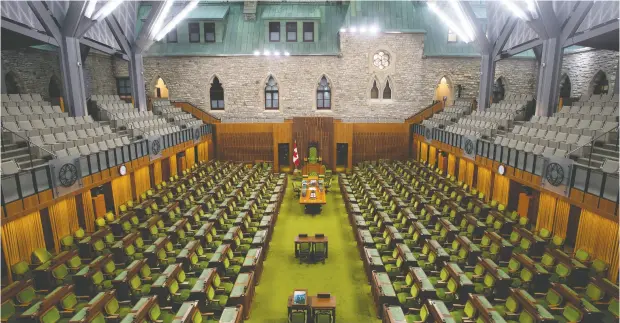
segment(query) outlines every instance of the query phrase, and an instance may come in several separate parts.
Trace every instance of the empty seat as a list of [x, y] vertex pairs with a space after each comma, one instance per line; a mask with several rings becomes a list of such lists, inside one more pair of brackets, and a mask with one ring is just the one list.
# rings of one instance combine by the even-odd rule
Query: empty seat
[[81, 154], [78, 147], [70, 147], [72, 148], [67, 148], [67, 151], [68, 155], [73, 156], [80, 156]]
[[60, 132], [55, 134], [55, 138], [58, 143], [65, 143], [69, 141], [65, 133], [64, 132]]
[[605, 159], [601, 167], [601, 170], [606, 173], [611, 174], [616, 174], [617, 176], [619, 169], [619, 162], [612, 159]]
[[63, 149], [58, 150], [53, 153], [56, 155], [56, 158], [68, 157], [68, 153], [67, 150], [63, 148]]
[[1, 174], [4, 175], [12, 175], [18, 173], [19, 173], [20, 169], [19, 165], [13, 160], [9, 160], [1, 163]]
[[82, 145], [77, 147], [79, 151], [82, 156], [87, 156], [91, 153], [88, 146], [86, 145]]
[[89, 137], [85, 130], [81, 129], [77, 130], [76, 131], [76, 132], [79, 138], [81, 139], [85, 139]]

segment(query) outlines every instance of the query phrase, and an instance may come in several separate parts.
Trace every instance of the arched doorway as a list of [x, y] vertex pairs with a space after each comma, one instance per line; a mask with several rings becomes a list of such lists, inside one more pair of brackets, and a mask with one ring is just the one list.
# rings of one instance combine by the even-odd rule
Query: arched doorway
[[505, 95], [505, 82], [503, 78], [504, 77], [499, 77], [494, 83], [493, 88], [492, 95], [493, 93], [493, 98], [492, 102], [496, 103], [504, 99]]
[[165, 83], [161, 77], [157, 80], [154, 91], [154, 96], [157, 98], [168, 98], [169, 96], [168, 89]]
[[7, 94], [19, 94], [21, 93], [21, 89], [18, 82], [16, 74], [14, 72], [10, 71], [5, 76], [5, 83]]
[[563, 98], [569, 98], [571, 95], [571, 83], [570, 79], [567, 74], [563, 74], [560, 84], [560, 97]]
[[50, 81], [48, 87], [49, 97], [52, 98], [57, 98], [62, 96], [62, 90], [61, 88], [59, 79], [54, 75], [50, 78]]
[[451, 102], [453, 99], [451, 82], [449, 81], [447, 77], [443, 76], [440, 80], [436, 87], [435, 93], [435, 97], [434, 99], [438, 101], [444, 101], [444, 97], [445, 98], [447, 102]]
[[602, 71], [598, 71], [594, 76], [590, 84], [590, 93], [595, 94], [607, 94], [609, 89], [609, 85], [608, 80], [605, 73]]

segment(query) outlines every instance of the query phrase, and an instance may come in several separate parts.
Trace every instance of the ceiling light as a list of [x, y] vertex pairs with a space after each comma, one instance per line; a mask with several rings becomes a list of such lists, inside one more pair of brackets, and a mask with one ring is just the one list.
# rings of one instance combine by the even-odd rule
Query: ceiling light
[[456, 33], [463, 41], [467, 43], [471, 41], [467, 35], [455, 24], [453, 23], [452, 19], [451, 19], [440, 10], [434, 3], [430, 2], [428, 4], [428, 8], [432, 10], [449, 29]]
[[370, 28], [370, 32], [374, 34], [378, 33], [379, 29], [378, 26], [374, 25], [373, 24]]
[[284, 52], [285, 57], [286, 56], [290, 56], [290, 53], [288, 52]]
[[502, 3], [516, 16], [523, 20], [529, 21], [529, 18], [525, 12], [514, 3], [512, 1], [508, 0], [502, 0]]
[[533, 19], [538, 19], [538, 15], [537, 8], [535, 0], [526, 0], [528, 10]]
[[159, 32], [155, 38], [156, 42], [160, 40], [168, 33], [189, 14], [190, 11], [194, 9], [197, 5], [199, 1], [200, 0], [193, 0], [185, 6], [163, 29], [161, 32]]
[[356, 33], [357, 31], [356, 27], [350, 27], [350, 32], [352, 33]]
[[92, 16], [96, 8], [97, 0], [89, 0], [89, 1], [84, 14], [86, 17], [90, 19]]
[[161, 30], [163, 26], [164, 21], [170, 11], [171, 8], [174, 3], [174, 0], [166, 0], [164, 4], [163, 3], [164, 6], [158, 17], [156, 17], [156, 19], [152, 26], [151, 31], [151, 35], [157, 35]]
[[253, 54], [256, 56], [259, 56], [260, 55], [260, 51], [256, 50], [255, 50]]
[[274, 54], [274, 56], [280, 56], [280, 52], [279, 51], [275, 51]]
[[459, 19], [461, 23], [461, 25], [467, 34], [470, 40], [474, 40], [475, 36], [472, 28], [470, 24], [468, 19], [465, 16], [457, 0], [451, 0], [449, 2]]
[[262, 53], [264, 54], [262, 55], [269, 56], [271, 55], [270, 51], [266, 50]]
[[340, 31], [342, 33], [346, 33], [347, 29], [345, 28], [341, 28]]
[[94, 20], [98, 20], [102, 19], [106, 17], [116, 9], [124, 0], [110, 0], [94, 15], [92, 19]]
[[361, 26], [363, 27], [360, 27], [360, 31], [361, 33], [365, 33], [367, 29], [365, 26]]

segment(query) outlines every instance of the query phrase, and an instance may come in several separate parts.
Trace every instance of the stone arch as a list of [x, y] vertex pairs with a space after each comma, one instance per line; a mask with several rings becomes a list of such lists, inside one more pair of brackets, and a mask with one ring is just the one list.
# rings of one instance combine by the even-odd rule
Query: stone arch
[[[394, 98], [395, 91], [393, 79], [390, 74], [385, 78], [385, 82], [382, 85], [381, 93], [381, 97], [382, 99], [393, 100]], [[386, 97], [387, 94], [386, 91], [389, 85], [389, 97]]]
[[[271, 110], [281, 110], [282, 104], [281, 97], [282, 89], [276, 75], [269, 73], [260, 85], [260, 95], [263, 106], [264, 109]], [[277, 89], [277, 93], [271, 93], [272, 107], [274, 103], [273, 99], [277, 100], [277, 108], [267, 108], [267, 93], [269, 84], [272, 79], [274, 84]]]
[[[334, 90], [332, 80], [327, 74], [321, 74], [316, 81], [314, 90], [313, 95], [314, 100], [314, 105], [315, 109], [319, 109], [329, 110], [333, 109], [334, 105]], [[328, 93], [322, 92], [323, 98], [320, 97], [319, 91], [325, 87], [321, 84], [324, 78], [327, 84]], [[323, 100], [324, 106], [320, 106], [319, 100]], [[325, 95], [329, 95], [329, 98], [324, 97]]]
[[447, 97], [448, 102], [452, 101], [454, 97], [453, 83], [449, 75], [442, 75], [439, 79], [436, 84], [435, 89], [435, 94], [433, 99], [439, 101], [443, 101], [443, 97]]
[[561, 77], [560, 79], [559, 92], [559, 96], [563, 98], [567, 98], [571, 97], [572, 90], [572, 86], [570, 78], [565, 72]]
[[19, 94], [21, 93], [23, 89], [21, 85], [21, 83], [18, 76], [17, 75], [14, 71], [9, 71], [4, 77], [4, 81], [6, 88], [7, 94]]
[[48, 94], [49, 98], [57, 98], [63, 96], [62, 84], [60, 80], [56, 75], [52, 75], [48, 84]]
[[500, 76], [494, 81], [492, 91], [492, 98], [493, 96], [492, 102], [496, 103], [503, 100], [506, 96], [508, 94], [507, 85], [506, 79], [502, 76]]
[[379, 100], [381, 97], [381, 90], [382, 86], [380, 81], [376, 75], [373, 75], [370, 80], [368, 87], [368, 95], [369, 99], [374, 100]]
[[609, 89], [609, 82], [607, 76], [607, 75], [604, 71], [600, 70], [599, 71], [595, 73], [591, 80], [589, 84], [589, 88], [588, 93], [591, 94], [603, 94], [608, 93]]
[[154, 90], [154, 97], [156, 98], [160, 98], [164, 99], [169, 98], [169, 91], [165, 81], [160, 77], [158, 77]]
[[[226, 92], [223, 80], [218, 75], [214, 74], [211, 77], [208, 83], [208, 88], [209, 106], [211, 109], [215, 109], [220, 110], [225, 108], [226, 96]], [[221, 94], [219, 93], [221, 89]]]

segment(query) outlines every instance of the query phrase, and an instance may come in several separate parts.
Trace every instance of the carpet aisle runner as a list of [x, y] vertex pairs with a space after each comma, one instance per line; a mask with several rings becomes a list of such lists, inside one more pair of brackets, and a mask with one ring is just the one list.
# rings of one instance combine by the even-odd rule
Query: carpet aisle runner
[[[260, 282], [256, 289], [253, 305], [248, 323], [281, 323], [288, 322], [287, 313], [287, 299], [295, 288], [307, 288], [310, 296], [322, 292], [329, 292], [337, 297], [336, 322], [341, 323], [367, 322], [372, 323], [381, 322], [376, 317], [372, 295], [364, 273], [363, 264], [359, 257], [353, 232], [348, 222], [345, 206], [337, 182], [338, 177], [334, 176], [331, 189], [327, 196], [327, 204], [323, 206], [321, 214], [314, 216], [303, 214], [303, 209], [293, 191], [290, 178], [272, 238]], [[301, 263], [294, 257], [294, 240], [298, 233], [306, 233], [310, 235], [323, 232], [329, 239], [329, 256], [325, 264], [319, 263], [313, 264]]]

